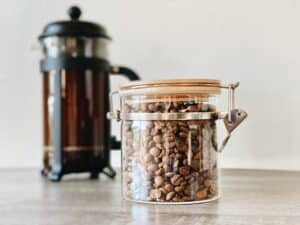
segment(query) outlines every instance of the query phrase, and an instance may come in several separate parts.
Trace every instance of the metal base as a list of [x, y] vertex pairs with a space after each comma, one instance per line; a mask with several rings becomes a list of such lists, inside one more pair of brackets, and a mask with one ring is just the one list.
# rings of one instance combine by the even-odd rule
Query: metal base
[[52, 181], [57, 182], [59, 182], [61, 179], [63, 175], [62, 173], [58, 173], [52, 172], [54, 171], [49, 172], [44, 169], [42, 169], [41, 172], [40, 172], [43, 177], [47, 178]]
[[54, 182], [59, 182], [61, 179], [63, 175], [64, 174], [60, 173], [50, 172], [48, 175], [48, 179]]
[[[103, 167], [102, 171], [96, 171], [90, 172], [90, 178], [91, 180], [95, 180], [99, 178], [99, 174], [102, 173], [106, 175], [108, 177], [112, 179], [116, 176], [116, 172], [115, 171], [111, 166], [108, 166], [104, 168]], [[65, 175], [72, 174], [70, 173], [56, 173], [53, 171], [48, 172], [43, 169], [42, 169], [40, 173], [41, 173], [41, 176], [46, 178], [50, 180], [50, 181], [57, 182], [61, 181], [62, 177]], [[85, 172], [84, 170], [83, 172]]]
[[40, 173], [43, 177], [47, 177], [47, 173], [48, 174], [43, 168], [40, 172]]
[[97, 180], [99, 177], [99, 172], [91, 172], [90, 177], [91, 180]]
[[116, 173], [114, 169], [109, 165], [110, 166], [105, 167], [102, 172], [107, 176], [111, 178], [114, 178], [116, 175]]

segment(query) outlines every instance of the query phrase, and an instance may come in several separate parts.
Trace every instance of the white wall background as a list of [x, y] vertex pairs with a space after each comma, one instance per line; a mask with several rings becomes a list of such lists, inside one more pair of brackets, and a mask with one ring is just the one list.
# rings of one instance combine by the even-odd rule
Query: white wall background
[[[111, 62], [129, 65], [140, 73], [143, 79], [157, 79], [171, 77], [197, 77], [211, 75], [225, 82], [240, 80], [241, 86], [237, 93], [237, 103], [249, 112], [249, 118], [235, 133], [223, 155], [223, 167], [283, 169], [300, 169], [300, 59], [300, 0], [253, 0], [249, 1], [237, 0], [213, 0], [209, 1], [199, 0], [151, 0], [111, 0], [85, 1], [37, 0], [11, 0], [3, 1], [0, 19], [1, 34], [0, 43], [0, 167], [39, 166], [41, 162], [42, 128], [41, 107], [41, 77], [39, 73], [39, 52], [31, 50], [39, 33], [47, 22], [59, 19], [67, 19], [66, 10], [71, 4], [75, 3], [82, 7], [84, 19], [100, 22], [107, 27], [114, 40], [111, 46]], [[113, 160], [114, 164], [119, 164], [119, 154], [114, 154]], [[115, 80], [114, 88], [124, 80]], [[119, 133], [116, 124], [113, 133]]]

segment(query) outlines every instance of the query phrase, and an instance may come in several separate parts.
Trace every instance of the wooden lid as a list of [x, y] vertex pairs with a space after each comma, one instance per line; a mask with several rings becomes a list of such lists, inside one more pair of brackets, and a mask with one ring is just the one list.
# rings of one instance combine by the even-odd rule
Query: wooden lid
[[220, 94], [221, 85], [219, 80], [211, 79], [169, 79], [165, 80], [141, 81], [135, 81], [124, 84], [120, 87], [120, 95], [130, 95], [151, 94], [208, 94], [212, 95], [216, 94]]

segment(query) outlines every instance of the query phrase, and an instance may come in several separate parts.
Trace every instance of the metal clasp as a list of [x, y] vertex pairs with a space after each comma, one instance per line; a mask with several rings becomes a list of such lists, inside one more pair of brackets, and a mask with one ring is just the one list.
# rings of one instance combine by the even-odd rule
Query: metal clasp
[[234, 84], [230, 84], [227, 86], [221, 86], [221, 88], [225, 88], [228, 89], [228, 111], [224, 116], [224, 113], [220, 113], [218, 118], [222, 118], [226, 129], [227, 131], [227, 135], [222, 142], [221, 146], [217, 151], [221, 153], [228, 142], [231, 136], [231, 134], [240, 124], [243, 120], [247, 118], [248, 114], [243, 109], [239, 109], [235, 108], [235, 89], [239, 86], [239, 82], [238, 82]]

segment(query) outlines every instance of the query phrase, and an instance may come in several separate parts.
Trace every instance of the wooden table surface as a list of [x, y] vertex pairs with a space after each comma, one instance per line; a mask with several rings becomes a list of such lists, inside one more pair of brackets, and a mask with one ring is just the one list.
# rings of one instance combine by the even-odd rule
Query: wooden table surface
[[86, 176], [67, 177], [60, 183], [52, 183], [41, 178], [37, 170], [27, 169], [0, 170], [0, 225], [95, 225], [130, 224], [145, 225], [150, 224], [173, 225], [194, 225], [198, 224], [213, 225], [289, 225], [295, 225], [300, 224], [300, 172], [244, 170], [223, 170], [222, 184], [223, 194], [220, 200], [211, 203], [188, 205], [149, 205], [126, 202], [121, 199], [120, 175], [113, 181], [102, 175], [99, 181], [89, 181]]

